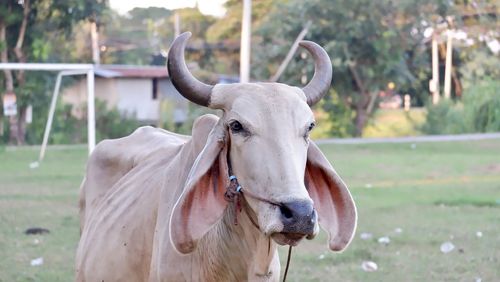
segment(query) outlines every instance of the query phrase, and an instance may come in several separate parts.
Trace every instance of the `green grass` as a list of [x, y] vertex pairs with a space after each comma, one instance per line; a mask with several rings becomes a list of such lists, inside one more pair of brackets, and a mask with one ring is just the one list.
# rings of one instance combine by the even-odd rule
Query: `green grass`
[[[48, 151], [45, 162], [38, 169], [30, 169], [29, 164], [38, 158], [38, 151], [28, 148], [0, 151], [0, 255], [0, 281], [72, 281], [74, 256], [79, 236], [77, 200], [78, 196], [78, 188], [83, 176], [86, 158], [86, 151], [82, 146], [77, 149]], [[23, 233], [27, 228], [37, 226], [50, 229], [50, 234], [41, 236], [28, 236]], [[30, 261], [39, 257], [44, 257], [44, 265], [36, 267], [30, 266]], [[35, 238], [40, 242], [35, 245]]]
[[[445, 143], [418, 143], [414, 149], [408, 144], [332, 145], [322, 146], [323, 151], [349, 186], [357, 204], [359, 215], [358, 230], [355, 239], [345, 252], [338, 254], [327, 251], [324, 233], [312, 241], [306, 241], [293, 250], [289, 281], [472, 281], [480, 277], [484, 281], [499, 281], [500, 270], [500, 140]], [[79, 235], [77, 211], [78, 188], [83, 175], [87, 151], [81, 147], [67, 149], [48, 150], [46, 161], [37, 169], [29, 169], [29, 163], [37, 158], [38, 152], [30, 148], [0, 150], [0, 255], [0, 281], [72, 281], [74, 255]], [[22, 232], [33, 225], [51, 229], [51, 234], [26, 237]], [[365, 259], [378, 263], [379, 270], [371, 273], [362, 271], [360, 266]], [[446, 241], [452, 241], [457, 248], [448, 254], [440, 253], [439, 246]], [[30, 260], [42, 256], [45, 264], [37, 267], [30, 266]], [[376, 239], [382, 236], [390, 236], [390, 245], [380, 245]], [[373, 233], [374, 239], [361, 241], [359, 234], [363, 232]], [[287, 249], [281, 248], [282, 267]], [[476, 235], [477, 230], [484, 234], [480, 239]], [[402, 228], [402, 233], [395, 233], [395, 228]], [[35, 244], [35, 237], [41, 243]]]

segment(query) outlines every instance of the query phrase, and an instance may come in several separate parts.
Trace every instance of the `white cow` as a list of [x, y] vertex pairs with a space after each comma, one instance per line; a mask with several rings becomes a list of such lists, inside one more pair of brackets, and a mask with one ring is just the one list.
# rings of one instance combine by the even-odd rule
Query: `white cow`
[[76, 257], [76, 281], [277, 281], [281, 273], [276, 244], [296, 246], [303, 238], [312, 239], [319, 231], [318, 223], [329, 233], [329, 248], [334, 251], [343, 250], [351, 241], [356, 225], [356, 208], [347, 187], [315, 144], [309, 140], [309, 132], [314, 126], [314, 118], [310, 106], [317, 102], [328, 90], [332, 74], [330, 58], [318, 44], [306, 41], [300, 42], [314, 57], [316, 70], [313, 79], [302, 89], [278, 83], [241, 83], [211, 86], [201, 83], [190, 74], [184, 61], [184, 48], [191, 33], [184, 33], [175, 40], [170, 50], [168, 62], [169, 75], [177, 89], [188, 99], [198, 104], [222, 110], [222, 118], [211, 115], [202, 116], [194, 123], [192, 136], [184, 136], [149, 127], [140, 128], [128, 137], [100, 142], [90, 158], [81, 190], [81, 236]]

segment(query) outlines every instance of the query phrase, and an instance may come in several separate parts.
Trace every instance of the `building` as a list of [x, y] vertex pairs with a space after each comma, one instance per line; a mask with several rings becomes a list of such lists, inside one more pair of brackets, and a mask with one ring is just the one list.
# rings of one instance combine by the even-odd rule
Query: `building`
[[[185, 109], [187, 112], [187, 102], [173, 86], [168, 76], [168, 72], [166, 66], [141, 66], [119, 65], [101, 65], [95, 67], [95, 94], [96, 100], [104, 101], [109, 109], [117, 108], [120, 113], [128, 117], [136, 119], [145, 124], [156, 124], [160, 117], [160, 100], [167, 99], [175, 104], [177, 109]], [[76, 117], [83, 118], [85, 114], [85, 106], [87, 102], [86, 79], [82, 77], [62, 91], [62, 102], [73, 105], [73, 113]]]

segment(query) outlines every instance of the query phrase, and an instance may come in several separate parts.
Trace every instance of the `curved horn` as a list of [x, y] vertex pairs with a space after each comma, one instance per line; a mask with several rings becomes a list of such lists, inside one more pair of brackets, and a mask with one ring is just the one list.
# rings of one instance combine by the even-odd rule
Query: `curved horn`
[[186, 65], [184, 57], [184, 52], [187, 41], [191, 36], [191, 32], [185, 32], [176, 38], [172, 44], [168, 54], [168, 58], [167, 65], [169, 76], [175, 88], [187, 99], [201, 106], [208, 106], [210, 103], [210, 98], [213, 87], [212, 85], [208, 85], [199, 81], [191, 74]]
[[328, 91], [331, 83], [332, 77], [332, 67], [330, 59], [327, 53], [322, 47], [315, 43], [311, 41], [301, 41], [299, 44], [300, 46], [305, 48], [312, 55], [315, 62], [315, 71], [313, 76], [310, 82], [302, 89], [305, 94], [307, 98], [307, 103], [311, 106], [318, 102]]

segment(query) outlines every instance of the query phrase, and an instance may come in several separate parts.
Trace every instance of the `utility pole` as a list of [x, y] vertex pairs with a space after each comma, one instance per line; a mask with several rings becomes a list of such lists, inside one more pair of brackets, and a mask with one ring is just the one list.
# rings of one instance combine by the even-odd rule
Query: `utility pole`
[[437, 37], [436, 33], [435, 33], [432, 38], [432, 78], [430, 88], [431, 93], [432, 91], [432, 102], [435, 106], [438, 103], [440, 98], [439, 94], [439, 88], [440, 84], [439, 79], [439, 63], [438, 48]]
[[95, 20], [91, 21], [91, 29], [90, 31], [91, 35], [92, 55], [93, 62], [95, 65], [99, 65], [100, 63], [100, 50], [98, 44], [98, 36], [96, 20], [94, 19]]
[[452, 62], [452, 43], [453, 31], [448, 29], [447, 34], [447, 38], [446, 55], [445, 68], [444, 89], [444, 98], [446, 99], [450, 99], [451, 95], [451, 84]]
[[180, 18], [178, 12], [176, 11], [174, 15], [174, 33], [175, 37], [173, 38], [177, 38], [180, 34]]
[[251, 30], [251, 0], [243, 0], [243, 7], [242, 28], [241, 32], [240, 55], [240, 82], [244, 83], [248, 83], [250, 80], [250, 64]]

